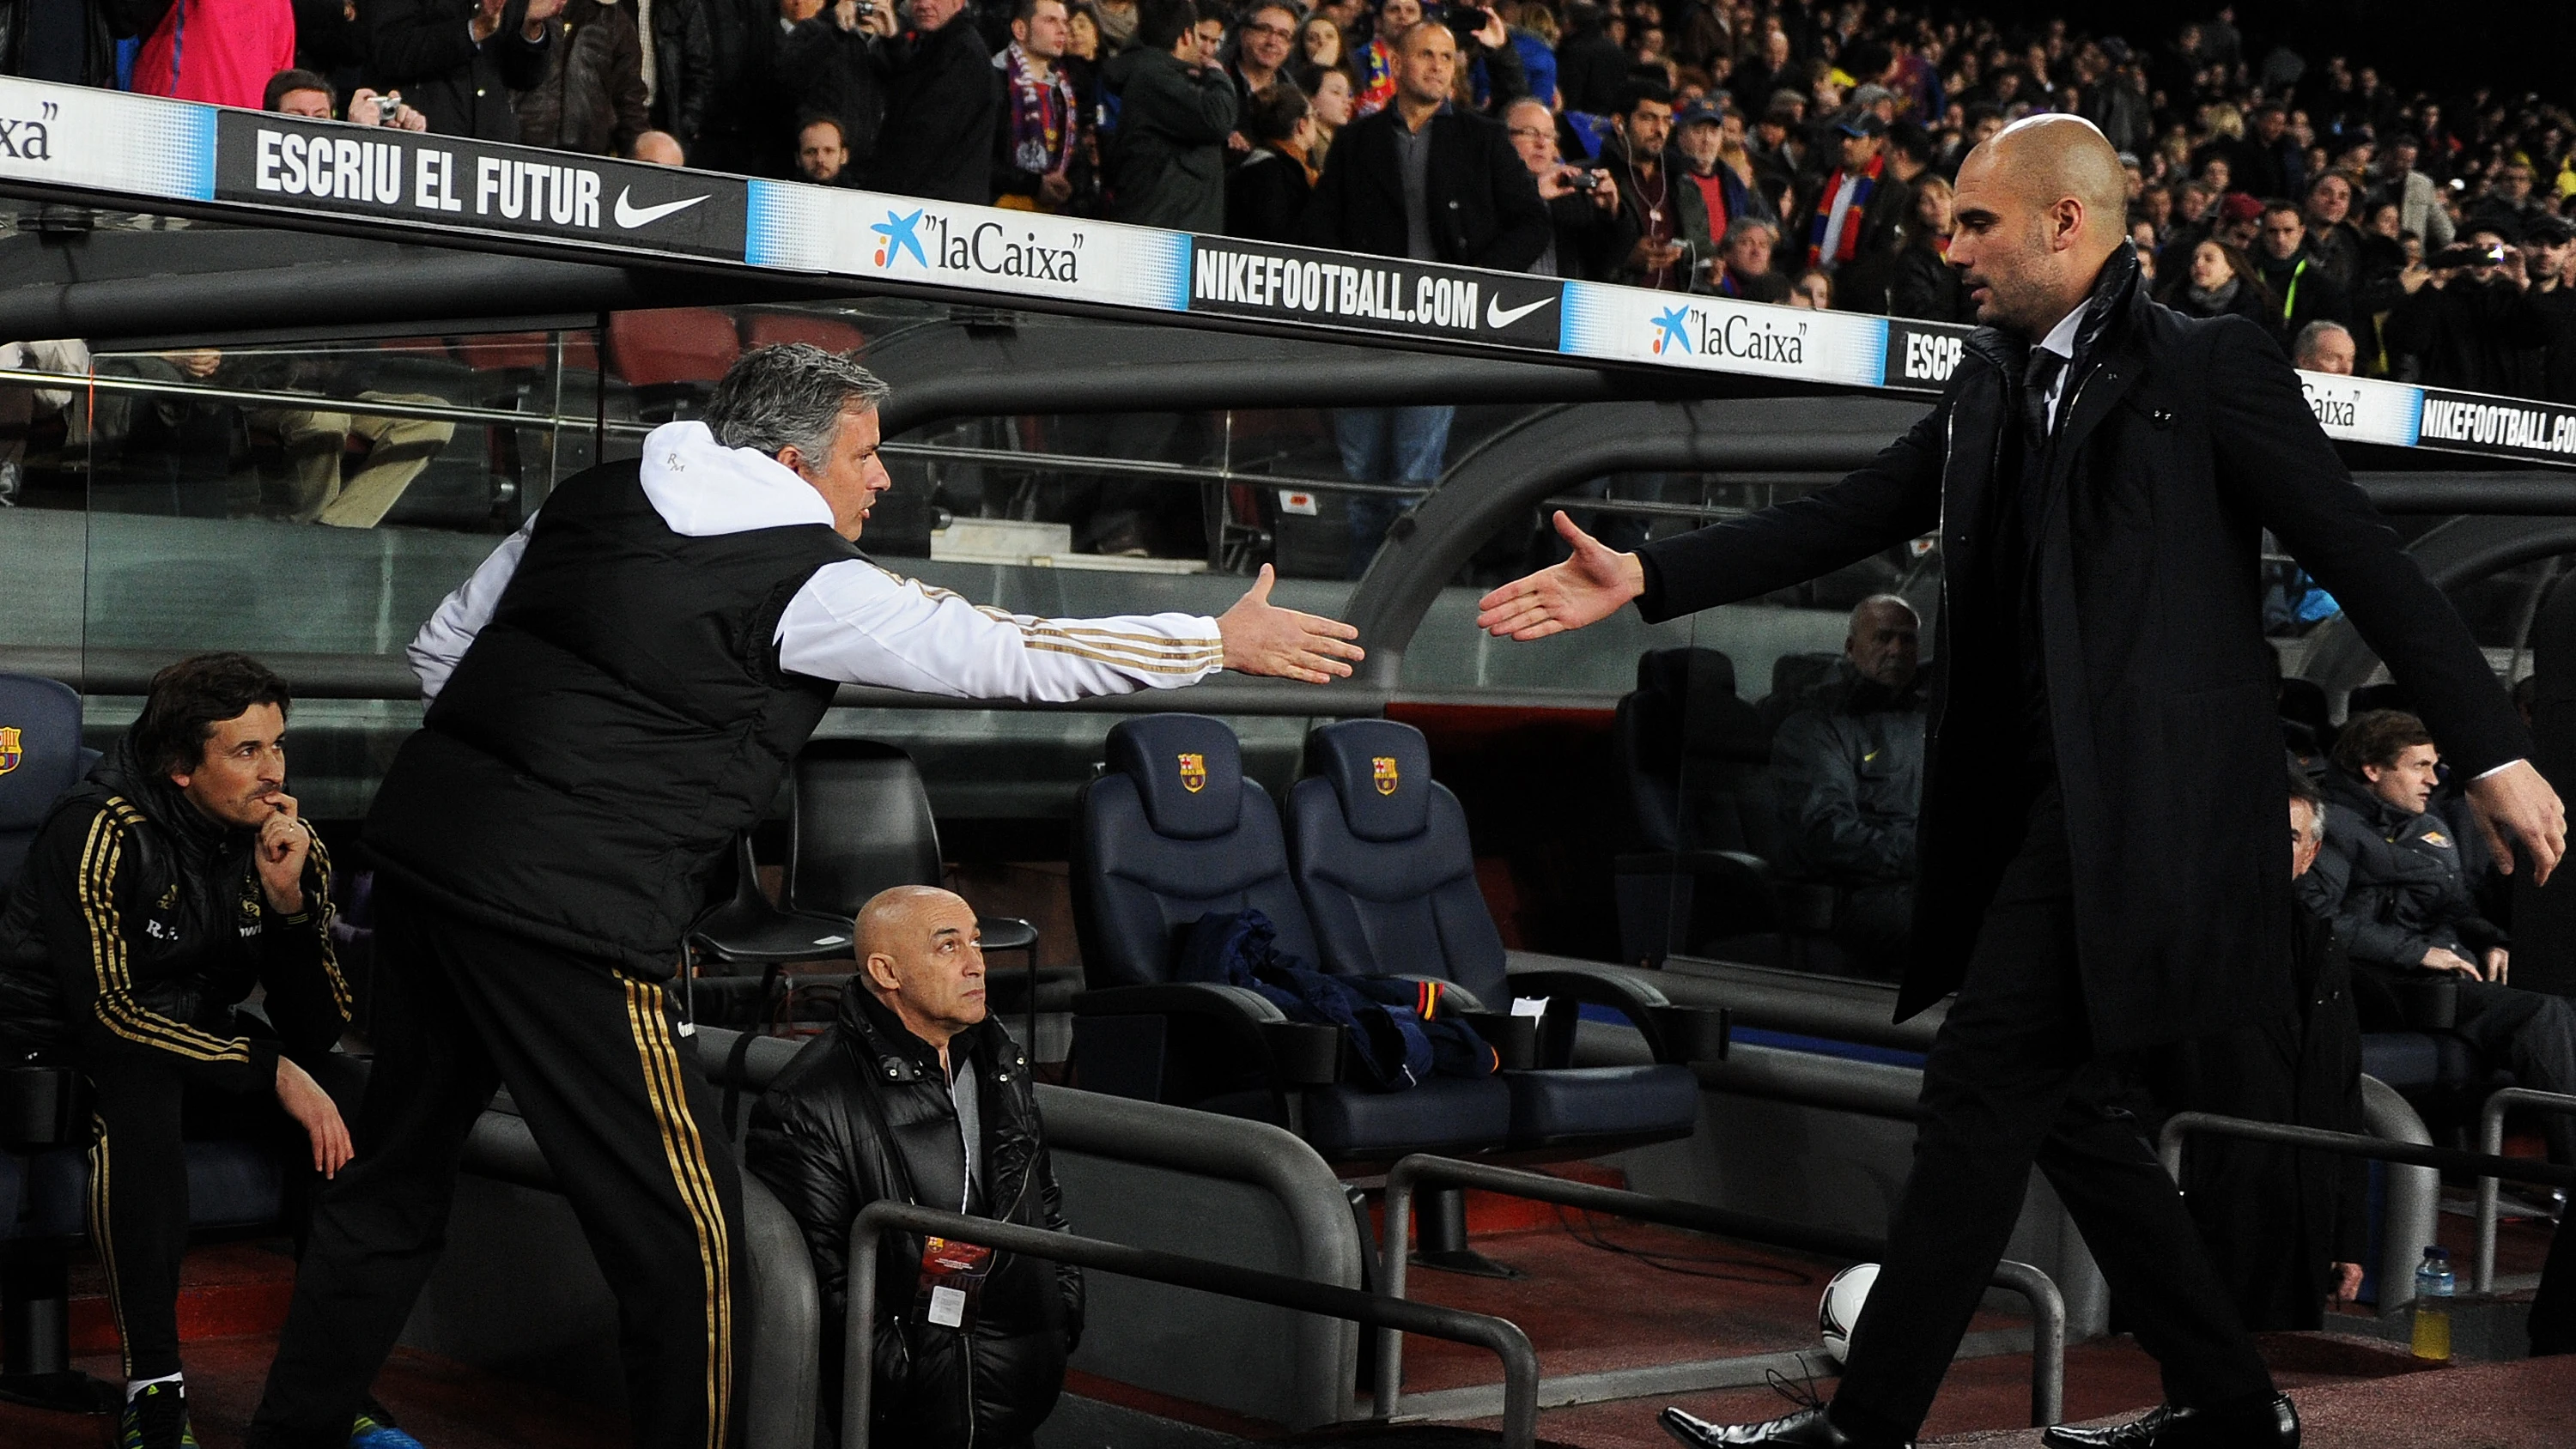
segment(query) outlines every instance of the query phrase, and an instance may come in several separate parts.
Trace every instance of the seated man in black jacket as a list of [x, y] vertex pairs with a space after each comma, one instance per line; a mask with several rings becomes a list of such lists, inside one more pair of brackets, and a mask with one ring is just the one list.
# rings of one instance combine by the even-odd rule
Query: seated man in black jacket
[[1855, 606], [1838, 675], [1809, 695], [1804, 706], [1784, 720], [1772, 744], [1784, 822], [1794, 872], [1836, 887], [1836, 938], [1853, 954], [1859, 973], [1892, 981], [1901, 977], [1911, 928], [1925, 730], [1924, 701], [1918, 683], [1919, 617], [1903, 598], [1878, 594]]
[[[2428, 809], [2439, 763], [2435, 744], [2418, 717], [2398, 711], [2370, 711], [2349, 721], [2337, 740], [2324, 790], [2328, 799], [2327, 840], [2314, 868], [2295, 882], [2299, 898], [2310, 910], [2331, 920], [2350, 954], [2357, 1005], [2365, 1031], [2408, 1030], [2398, 993], [2408, 982], [2456, 979], [2456, 1028], [2490, 1065], [2508, 1068], [2526, 1087], [2555, 1092], [2576, 1092], [2576, 1012], [2563, 997], [2506, 986], [2509, 957], [2503, 932], [2479, 915], [2474, 897], [2475, 861], [2448, 821]], [[2576, 1164], [2576, 1119], [2547, 1113], [2542, 1122], [2553, 1161]]]
[[[878, 894], [857, 917], [854, 950], [861, 968], [834, 1024], [787, 1065], [754, 1112], [746, 1144], [747, 1166], [772, 1188], [803, 1229], [816, 1269], [822, 1309], [821, 1412], [827, 1428], [838, 1424], [851, 1224], [868, 1202], [890, 1199], [1060, 1231], [1065, 1228], [1024, 1051], [986, 1010], [984, 968], [973, 909], [955, 894], [907, 885]], [[871, 1443], [937, 1449], [1024, 1444], [1052, 1410], [1081, 1324], [1083, 1293], [1079, 1270], [1006, 1253], [984, 1255], [978, 1268], [933, 1286], [924, 1241], [905, 1233], [884, 1238], [878, 1281]]]
[[[88, 1228], [107, 1269], [128, 1394], [118, 1442], [158, 1449], [189, 1443], [176, 1307], [190, 1218], [181, 1124], [287, 1138], [326, 1176], [349, 1161], [350, 1137], [336, 1104], [297, 1058], [337, 1080], [323, 1062], [348, 1022], [349, 997], [330, 947], [331, 873], [327, 854], [284, 790], [285, 685], [245, 655], [212, 653], [174, 663], [154, 677], [144, 709], [116, 751], [56, 802], [36, 836], [0, 924], [0, 1064], [75, 1067], [95, 1092]], [[234, 1010], [263, 987], [266, 1026]], [[362, 1417], [357, 1433], [384, 1432]]]

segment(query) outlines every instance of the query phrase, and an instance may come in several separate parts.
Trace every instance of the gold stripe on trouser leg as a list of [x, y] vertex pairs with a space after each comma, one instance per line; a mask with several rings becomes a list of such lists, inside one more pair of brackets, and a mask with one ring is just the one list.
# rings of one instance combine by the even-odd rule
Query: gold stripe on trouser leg
[[103, 1119], [94, 1118], [93, 1140], [89, 1152], [90, 1179], [86, 1205], [89, 1231], [102, 1263], [111, 1310], [119, 1332], [121, 1368], [129, 1380], [133, 1375], [132, 1346], [124, 1315], [113, 1240], [109, 1224], [110, 1197], [108, 1133]]
[[658, 988], [630, 979], [624, 981], [628, 1012], [649, 1101], [658, 1124], [670, 1171], [696, 1232], [706, 1285], [708, 1330], [706, 1388], [708, 1449], [721, 1449], [729, 1419], [731, 1383], [732, 1296], [728, 1232], [699, 1131], [687, 1107], [677, 1050], [664, 1017]]

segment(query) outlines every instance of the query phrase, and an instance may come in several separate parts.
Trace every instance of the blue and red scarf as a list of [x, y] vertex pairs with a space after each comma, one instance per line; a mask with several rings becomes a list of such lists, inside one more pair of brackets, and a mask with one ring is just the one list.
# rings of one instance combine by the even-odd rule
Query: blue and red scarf
[[1829, 231], [1833, 206], [1847, 175], [1840, 167], [1829, 176], [1821, 189], [1811, 222], [1810, 243], [1806, 251], [1806, 266], [1829, 265], [1838, 266], [1853, 259], [1858, 249], [1860, 228], [1857, 215], [1864, 212], [1884, 169], [1886, 158], [1883, 154], [1874, 158], [1855, 186], [1849, 208], [1853, 215], [1847, 218], [1832, 257], [1824, 257], [1824, 244]]

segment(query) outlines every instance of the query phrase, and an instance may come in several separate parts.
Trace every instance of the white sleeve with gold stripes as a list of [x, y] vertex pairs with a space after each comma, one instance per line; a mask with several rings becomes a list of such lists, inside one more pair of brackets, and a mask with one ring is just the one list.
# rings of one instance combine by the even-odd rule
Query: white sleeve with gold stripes
[[901, 577], [863, 559], [827, 564], [791, 600], [777, 631], [781, 667], [792, 672], [839, 682], [967, 698], [1057, 701], [1193, 684], [1222, 667], [1223, 645], [1214, 619], [1176, 613], [1091, 619], [1052, 619], [1012, 614], [976, 605], [949, 591]]

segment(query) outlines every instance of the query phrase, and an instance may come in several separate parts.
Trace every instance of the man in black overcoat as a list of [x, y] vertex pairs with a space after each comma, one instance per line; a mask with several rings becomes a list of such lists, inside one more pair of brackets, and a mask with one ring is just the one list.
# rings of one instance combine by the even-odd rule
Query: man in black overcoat
[[2166, 1404], [2119, 1430], [2049, 1430], [2051, 1445], [2296, 1445], [2296, 1411], [2276, 1392], [2175, 1190], [2132, 1125], [2105, 1108], [2110, 1070], [2122, 1056], [2292, 1009], [2290, 878], [2278, 838], [2287, 803], [2261, 613], [2260, 533], [2268, 527], [2338, 601], [2446, 740], [2501, 863], [2519, 843], [2540, 876], [2557, 864], [2566, 830], [2560, 800], [2527, 762], [2527, 736], [2467, 629], [2349, 479], [2272, 339], [2243, 319], [2188, 320], [2148, 299], [2122, 225], [2125, 191], [2115, 152], [2088, 121], [2031, 116], [1977, 147], [1960, 169], [1952, 250], [1981, 321], [1941, 403], [1869, 465], [1834, 487], [1747, 517], [1616, 554], [1557, 516], [1573, 557], [1485, 596], [1479, 626], [1525, 640], [1597, 622], [1633, 599], [1655, 621], [1778, 590], [1932, 533], [1946, 560], [1919, 832], [1914, 953], [1898, 999], [1898, 1020], [1959, 992], [1927, 1062], [1915, 1163], [1833, 1401], [1765, 1424], [1725, 1428], [1667, 1409], [1663, 1425], [1684, 1444], [1901, 1445], [1916, 1433], [2019, 1214], [2031, 1165], [2041, 1167], [2074, 1217], [2139, 1340], [2162, 1364]]

